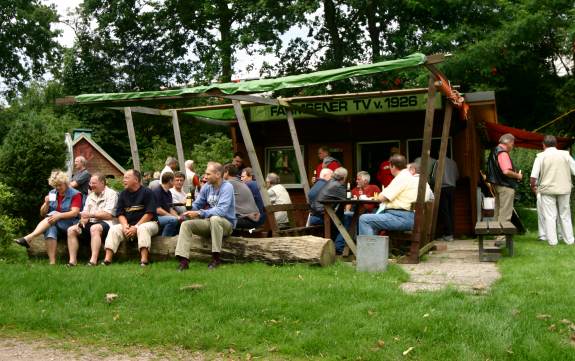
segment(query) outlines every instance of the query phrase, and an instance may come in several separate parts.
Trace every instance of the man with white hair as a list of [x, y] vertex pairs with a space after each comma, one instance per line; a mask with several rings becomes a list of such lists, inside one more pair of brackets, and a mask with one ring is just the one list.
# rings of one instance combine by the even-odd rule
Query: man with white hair
[[177, 170], [178, 164], [178, 162], [176, 158], [170, 156], [166, 158], [165, 166], [162, 170], [159, 177], [160, 183], [161, 185], [161, 180], [164, 173], [169, 172], [173, 173]]
[[[266, 177], [266, 183], [268, 190], [268, 194], [272, 205], [287, 204], [292, 204], [291, 199], [287, 190], [284, 186], [280, 184], [280, 177], [275, 173], [269, 173]], [[277, 223], [279, 227], [289, 224], [289, 220], [287, 212], [275, 212], [274, 214]]]
[[87, 163], [86, 158], [82, 156], [77, 156], [74, 161], [74, 167], [76, 171], [72, 177], [69, 185], [82, 193], [83, 200], [84, 202], [88, 194], [89, 188], [89, 183], [91, 176], [86, 167]]
[[500, 222], [511, 221], [513, 210], [513, 203], [515, 194], [515, 190], [523, 177], [521, 171], [515, 168], [509, 154], [514, 146], [515, 138], [512, 134], [508, 133], [501, 136], [499, 140], [499, 144], [492, 150], [487, 162], [488, 171], [487, 180], [494, 186], [495, 192], [495, 218]]
[[320, 191], [331, 179], [333, 175], [333, 171], [329, 168], [323, 168], [320, 172], [318, 180], [314, 183], [309, 192], [308, 195], [309, 204], [312, 204], [316, 199]]
[[190, 193], [194, 194], [196, 189], [199, 189], [200, 183], [198, 175], [194, 172], [194, 160], [186, 160], [184, 164], [185, 168], [185, 182], [182, 190], [186, 193]]
[[339, 166], [333, 173], [331, 180], [322, 188], [314, 201], [311, 205], [312, 213], [310, 220], [310, 225], [319, 225], [323, 224], [324, 205], [320, 202], [327, 200], [342, 200], [346, 198], [346, 183], [348, 172], [345, 168]]
[[533, 166], [530, 181], [532, 190], [538, 195], [538, 210], [543, 214], [542, 221], [544, 229], [539, 232], [544, 235], [550, 246], [558, 245], [557, 228], [558, 219], [565, 243], [569, 245], [573, 244], [574, 240], [570, 208], [570, 197], [572, 186], [572, 181], [571, 177], [575, 174], [575, 161], [567, 151], [556, 149], [557, 141], [555, 137], [551, 135], [545, 135], [543, 142], [544, 151], [537, 156]]

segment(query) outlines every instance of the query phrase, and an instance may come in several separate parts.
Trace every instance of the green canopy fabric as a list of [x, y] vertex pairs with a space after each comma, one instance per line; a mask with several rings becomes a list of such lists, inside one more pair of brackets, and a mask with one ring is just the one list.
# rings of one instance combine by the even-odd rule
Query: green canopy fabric
[[141, 100], [160, 99], [169, 97], [204, 94], [208, 92], [218, 92], [228, 95], [240, 93], [256, 93], [311, 86], [359, 76], [363, 76], [372, 74], [421, 65], [426, 61], [426, 55], [419, 53], [414, 53], [404, 58], [370, 64], [357, 65], [351, 67], [327, 70], [278, 78], [263, 79], [251, 81], [224, 83], [216, 83], [205, 86], [159, 91], [153, 91], [118, 93], [88, 94], [79, 95], [74, 98], [77, 103], [87, 103], [143, 99]]

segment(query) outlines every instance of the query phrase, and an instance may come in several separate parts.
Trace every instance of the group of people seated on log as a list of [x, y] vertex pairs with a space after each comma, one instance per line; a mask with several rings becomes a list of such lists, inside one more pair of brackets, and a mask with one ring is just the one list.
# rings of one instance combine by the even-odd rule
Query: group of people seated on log
[[[323, 146], [318, 150], [318, 155], [321, 161], [316, 170], [319, 176], [310, 190], [309, 195], [309, 200], [312, 210], [309, 221], [311, 225], [323, 224], [324, 214], [324, 202], [332, 200], [344, 200], [351, 197], [355, 199], [373, 199], [380, 202], [379, 208], [372, 204], [361, 204], [358, 231], [360, 235], [372, 235], [387, 231], [407, 231], [412, 229], [414, 224], [414, 213], [411, 205], [416, 201], [419, 181], [419, 162], [407, 164], [406, 157], [395, 151], [380, 169], [384, 167], [389, 171], [391, 178], [387, 184], [382, 184], [382, 190], [376, 185], [370, 183], [370, 174], [365, 171], [359, 171], [356, 176], [356, 186], [348, 196], [346, 188], [348, 171], [329, 155], [328, 147]], [[353, 217], [352, 206], [348, 204], [344, 208], [336, 209], [336, 213], [343, 222], [344, 227], [349, 228]], [[336, 254], [341, 254], [345, 246], [344, 237], [336, 232], [335, 242]], [[426, 183], [426, 190], [425, 201], [433, 201], [433, 195], [430, 186]]]
[[[203, 179], [206, 183], [200, 188], [189, 210], [180, 203], [186, 175], [171, 168], [162, 173], [160, 186], [145, 187], [142, 183], [141, 172], [128, 169], [123, 178], [124, 191], [118, 193], [106, 185], [106, 178], [102, 173], [89, 174], [86, 169], [86, 160], [82, 157], [77, 157], [77, 171], [70, 182], [65, 172], [54, 170], [47, 182], [52, 188], [39, 210], [43, 219], [31, 233], [14, 241], [27, 249], [35, 237], [44, 235], [50, 264], [56, 264], [57, 240], [67, 238], [69, 257], [68, 267], [76, 266], [79, 241], [89, 242], [91, 246], [91, 257], [87, 265], [94, 266], [98, 264], [98, 257], [102, 242], [104, 241], [105, 257], [101, 264], [109, 266], [121, 242], [128, 240], [137, 240], [140, 257], [140, 266], [148, 266], [152, 236], [159, 234], [166, 236], [178, 236], [176, 250], [180, 270], [188, 269], [189, 255], [193, 234], [212, 240], [212, 260], [208, 267], [213, 268], [220, 266], [220, 254], [223, 238], [230, 235], [234, 228], [257, 228], [265, 222], [265, 216], [263, 202], [250, 168], [239, 169], [234, 163], [223, 165], [209, 161]], [[287, 190], [279, 183], [280, 179], [276, 174], [270, 173], [267, 178], [268, 193], [274, 204], [291, 203]], [[276, 214], [278, 223], [287, 222], [282, 214]], [[86, 190], [85, 195], [74, 187]], [[170, 165], [172, 159], [167, 159], [166, 166]]]

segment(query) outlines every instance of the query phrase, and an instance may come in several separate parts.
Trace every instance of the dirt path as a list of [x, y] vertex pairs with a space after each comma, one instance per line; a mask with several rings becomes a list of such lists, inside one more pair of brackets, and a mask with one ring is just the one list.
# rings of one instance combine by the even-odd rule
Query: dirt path
[[501, 277], [495, 263], [489, 262], [479, 262], [478, 247], [475, 240], [458, 240], [451, 242], [438, 242], [439, 245], [444, 245], [448, 248], [443, 251], [435, 251], [428, 254], [425, 261], [415, 265], [408, 264], [400, 266], [410, 274], [410, 280], [400, 286], [404, 291], [409, 292], [440, 290], [450, 285], [460, 290], [478, 293], [485, 293], [493, 283]]
[[85, 346], [75, 346], [71, 341], [65, 342], [46, 340], [30, 340], [22, 338], [0, 338], [0, 361], [40, 360], [45, 361], [116, 361], [180, 360], [201, 361], [206, 359], [202, 354], [178, 350], [162, 353], [139, 348], [119, 353], [118, 352], [101, 348], [93, 348]]

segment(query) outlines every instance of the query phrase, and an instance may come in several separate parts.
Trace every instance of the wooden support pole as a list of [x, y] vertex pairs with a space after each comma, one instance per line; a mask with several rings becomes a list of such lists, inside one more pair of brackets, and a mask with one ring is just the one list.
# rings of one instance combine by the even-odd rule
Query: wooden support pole
[[293, 144], [299, 171], [301, 181], [304, 189], [304, 193], [307, 201], [309, 203], [308, 195], [310, 190], [310, 188], [306, 171], [303, 157], [297, 133], [293, 116], [292, 110], [288, 108], [287, 111], [287, 119]]
[[442, 133], [441, 142], [435, 174], [434, 197], [435, 197], [433, 207], [431, 228], [428, 236], [430, 240], [435, 236], [435, 233], [437, 224], [438, 212], [441, 196], [442, 183], [445, 167], [445, 160], [447, 153], [447, 148], [449, 137], [451, 121], [453, 110], [451, 102], [447, 101], [444, 116]]
[[133, 164], [133, 169], [140, 171], [141, 170], [138, 150], [135, 133], [132, 116], [131, 109], [130, 107], [124, 107], [124, 111], [129, 139], [131, 153]]
[[261, 181], [256, 182], [264, 203], [264, 206], [269, 206], [271, 203], [267, 191], [264, 187], [265, 178], [259, 163], [246, 120], [242, 108], [242, 106], [239, 100], [233, 100], [234, 110], [237, 118], [241, 133], [250, 161], [253, 170], [256, 178]]
[[425, 216], [425, 205], [424, 207], [427, 180], [428, 174], [428, 165], [430, 156], [431, 142], [433, 126], [435, 106], [436, 89], [434, 84], [435, 78], [433, 74], [429, 74], [428, 93], [428, 97], [426, 107], [426, 111], [422, 149], [420, 171], [418, 190], [415, 213], [414, 228], [412, 234], [412, 239], [410, 253], [410, 262], [415, 263], [419, 263], [419, 248], [421, 243], [426, 241], [427, 229], [422, 229], [424, 224]]
[[172, 122], [176, 147], [177, 155], [180, 171], [185, 173], [185, 160], [179, 125], [178, 113], [174, 109], [172, 112]]

